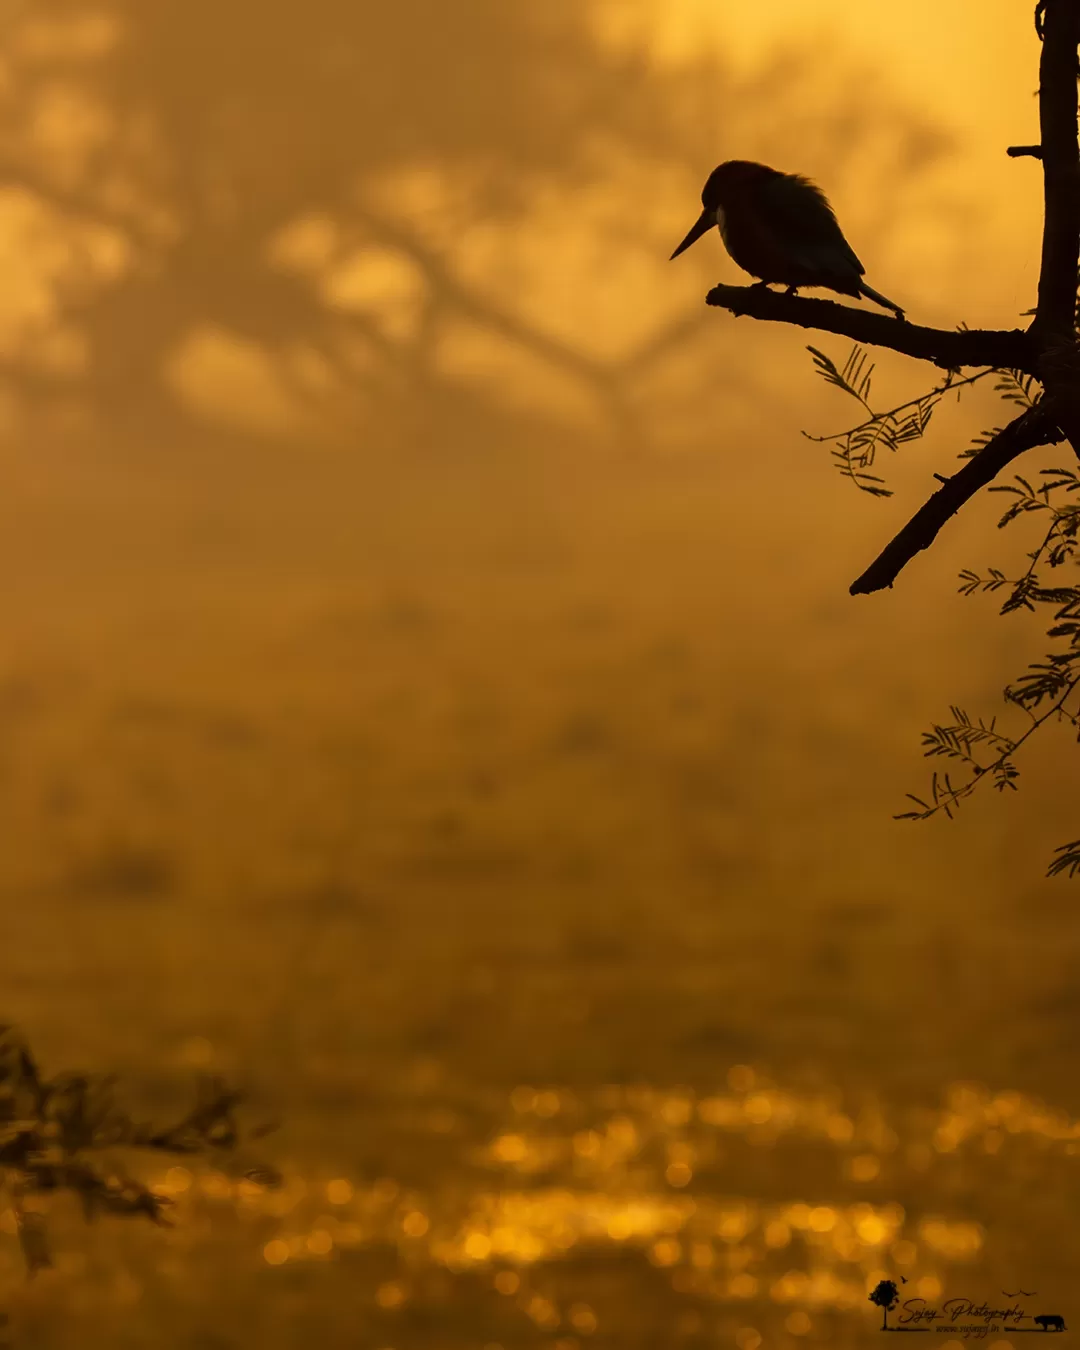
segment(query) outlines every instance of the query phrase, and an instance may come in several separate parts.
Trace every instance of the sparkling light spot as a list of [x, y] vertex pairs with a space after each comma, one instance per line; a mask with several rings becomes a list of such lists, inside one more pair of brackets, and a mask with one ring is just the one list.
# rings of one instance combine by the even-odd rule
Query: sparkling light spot
[[416, 1210], [407, 1213], [402, 1222], [402, 1229], [407, 1236], [414, 1238], [421, 1238], [429, 1231], [430, 1223], [426, 1215], [420, 1211]]
[[389, 1310], [396, 1309], [404, 1304], [406, 1297], [405, 1288], [398, 1282], [390, 1280], [379, 1285], [375, 1293], [375, 1300], [379, 1307]]
[[745, 1107], [745, 1113], [747, 1120], [754, 1124], [763, 1124], [771, 1120], [773, 1113], [773, 1107], [769, 1096], [763, 1093], [757, 1093], [746, 1100]]
[[809, 1278], [804, 1271], [790, 1270], [774, 1282], [771, 1291], [771, 1297], [776, 1302], [793, 1302], [806, 1297], [809, 1282]]
[[573, 1149], [579, 1156], [593, 1158], [600, 1153], [602, 1142], [601, 1137], [594, 1131], [589, 1130], [576, 1133], [573, 1138]]
[[607, 1126], [607, 1135], [610, 1142], [621, 1151], [628, 1153], [635, 1152], [639, 1146], [639, 1138], [637, 1126], [631, 1118], [624, 1116], [612, 1117]]
[[281, 1265], [287, 1261], [289, 1256], [289, 1248], [288, 1243], [280, 1239], [275, 1239], [266, 1243], [263, 1249], [264, 1260], [271, 1265]]
[[329, 1231], [325, 1229], [316, 1229], [309, 1236], [307, 1240], [307, 1249], [314, 1255], [326, 1255], [333, 1249], [333, 1239]]
[[692, 1169], [687, 1163], [675, 1161], [669, 1164], [665, 1170], [665, 1178], [670, 1186], [677, 1187], [686, 1186], [692, 1178]]
[[510, 1297], [518, 1291], [521, 1281], [517, 1273], [510, 1271], [499, 1271], [494, 1278], [494, 1286], [499, 1293]]
[[519, 1162], [525, 1158], [527, 1151], [527, 1146], [524, 1138], [517, 1134], [505, 1134], [498, 1137], [492, 1145], [492, 1152], [499, 1161], [510, 1163]]
[[833, 1142], [842, 1143], [850, 1142], [854, 1135], [854, 1124], [850, 1118], [840, 1113], [835, 1113], [829, 1117], [826, 1126], [827, 1135]]
[[569, 1311], [569, 1319], [572, 1326], [579, 1332], [586, 1335], [591, 1335], [596, 1331], [598, 1324], [597, 1315], [587, 1303], [577, 1302], [571, 1305]]
[[779, 1248], [788, 1245], [791, 1239], [791, 1231], [789, 1225], [780, 1219], [769, 1221], [765, 1229], [764, 1234], [766, 1245], [771, 1248]]
[[492, 1245], [490, 1238], [485, 1234], [478, 1232], [472, 1232], [467, 1237], [464, 1244], [465, 1254], [472, 1260], [480, 1262], [485, 1261], [491, 1253]]
[[855, 1224], [856, 1231], [861, 1241], [869, 1245], [879, 1245], [885, 1241], [889, 1235], [888, 1229], [880, 1217], [872, 1213], [860, 1217]]
[[928, 1216], [919, 1223], [919, 1238], [948, 1259], [957, 1260], [971, 1259], [982, 1246], [982, 1230], [980, 1225], [974, 1223], [958, 1222], [951, 1223], [945, 1220]]
[[750, 1327], [739, 1328], [735, 1335], [735, 1340], [738, 1350], [758, 1350], [762, 1343], [762, 1337], [756, 1328]]
[[850, 1162], [850, 1177], [857, 1182], [868, 1182], [877, 1177], [880, 1171], [880, 1163], [877, 1157], [871, 1154], [861, 1154], [852, 1158]]
[[334, 1179], [327, 1184], [326, 1191], [328, 1202], [335, 1205], [346, 1205], [353, 1199], [354, 1189], [351, 1183], [345, 1179]]
[[808, 1335], [812, 1328], [812, 1320], [804, 1310], [799, 1309], [793, 1311], [785, 1318], [784, 1325], [787, 1331], [793, 1335], [799, 1336]]
[[676, 1264], [681, 1256], [681, 1245], [676, 1239], [662, 1239], [652, 1244], [649, 1253], [649, 1258], [652, 1263], [658, 1266], [664, 1267]]
[[186, 1168], [181, 1166], [173, 1166], [168, 1169], [165, 1175], [165, 1186], [173, 1194], [180, 1193], [190, 1188], [193, 1180], [193, 1173]]
[[733, 1065], [727, 1073], [727, 1082], [732, 1091], [745, 1093], [751, 1090], [756, 1079], [755, 1073], [752, 1067], [745, 1065]]
[[666, 1124], [673, 1127], [679, 1127], [687, 1124], [691, 1117], [693, 1109], [693, 1102], [689, 1098], [681, 1097], [669, 1097], [662, 1103], [660, 1115]]
[[526, 1314], [540, 1327], [550, 1329], [558, 1326], [560, 1321], [559, 1315], [552, 1301], [538, 1294], [534, 1294], [527, 1301], [525, 1307]]
[[737, 1241], [745, 1235], [750, 1226], [750, 1216], [745, 1208], [741, 1207], [737, 1209], [725, 1210], [719, 1217], [717, 1223], [717, 1234], [726, 1241], [731, 1242]]
[[716, 1096], [702, 1100], [699, 1105], [698, 1110], [699, 1117], [704, 1123], [718, 1127], [732, 1124], [736, 1121], [738, 1114], [736, 1103], [730, 1098]]
[[547, 1090], [537, 1093], [533, 1109], [537, 1115], [543, 1118], [551, 1118], [558, 1114], [561, 1108], [561, 1100], [558, 1092], [551, 1090]]
[[204, 1194], [215, 1199], [225, 1199], [232, 1195], [232, 1183], [228, 1177], [221, 1173], [214, 1171], [205, 1175], [200, 1179], [199, 1187]]
[[811, 1210], [809, 1217], [809, 1226], [813, 1231], [821, 1233], [828, 1232], [835, 1226], [837, 1219], [836, 1213], [829, 1206], [818, 1206]]

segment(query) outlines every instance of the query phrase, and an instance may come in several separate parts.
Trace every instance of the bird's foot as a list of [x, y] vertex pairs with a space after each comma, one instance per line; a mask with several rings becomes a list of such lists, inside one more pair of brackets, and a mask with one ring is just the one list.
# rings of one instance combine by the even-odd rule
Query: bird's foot
[[789, 285], [784, 292], [785, 295], [794, 296], [798, 296], [798, 288], [794, 285]]

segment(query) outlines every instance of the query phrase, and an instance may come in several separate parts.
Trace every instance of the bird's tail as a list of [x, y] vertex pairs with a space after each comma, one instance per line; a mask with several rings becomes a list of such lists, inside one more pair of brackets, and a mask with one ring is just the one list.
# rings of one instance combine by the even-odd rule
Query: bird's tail
[[872, 300], [883, 307], [893, 310], [901, 320], [905, 317], [903, 309], [894, 302], [869, 286], [860, 279], [859, 284], [859, 293], [863, 296]]

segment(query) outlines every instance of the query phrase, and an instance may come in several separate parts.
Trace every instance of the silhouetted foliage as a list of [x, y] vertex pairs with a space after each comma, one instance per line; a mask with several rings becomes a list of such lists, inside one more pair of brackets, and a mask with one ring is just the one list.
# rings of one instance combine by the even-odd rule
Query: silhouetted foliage
[[[833, 303], [772, 294], [765, 288], [715, 287], [706, 301], [738, 313], [855, 337], [856, 343], [842, 367], [817, 347], [808, 347], [815, 367], [825, 381], [856, 400], [869, 416], [848, 430], [811, 439], [832, 444], [836, 465], [862, 492], [879, 497], [891, 495], [880, 475], [870, 473], [879, 447], [892, 451], [925, 435], [940, 398], [993, 377], [995, 392], [1021, 410], [1009, 425], [981, 432], [960, 456], [966, 465], [951, 478], [935, 474], [941, 486], [850, 588], [853, 595], [889, 588], [915, 553], [930, 546], [944, 523], [1021, 452], [1067, 440], [1080, 457], [1080, 270], [1080, 147], [1077, 143], [1077, 49], [1080, 42], [1080, 13], [1070, 0], [1039, 0], [1034, 22], [1042, 45], [1039, 92], [1043, 145], [1010, 148], [1011, 157], [1033, 155], [1044, 163], [1045, 226], [1038, 303], [1028, 330], [970, 330], [962, 323], [955, 332], [919, 327]], [[1080, 486], [1075, 470], [1041, 469], [1045, 481], [1037, 488], [1025, 477], [989, 489], [1014, 496], [998, 528], [1033, 514], [1050, 520], [1023, 573], [1012, 580], [994, 567], [984, 576], [965, 568], [960, 577], [962, 594], [991, 593], [1009, 587], [1001, 614], [1050, 606], [1053, 620], [1046, 634], [1058, 646], [1004, 689], [1005, 701], [1028, 717], [1028, 728], [1014, 737], [998, 731], [994, 720], [974, 719], [955, 706], [951, 724], [934, 724], [923, 739], [925, 756], [951, 759], [963, 766], [966, 777], [955, 784], [948, 772], [932, 775], [929, 799], [910, 796], [916, 807], [898, 818], [924, 820], [942, 811], [948, 818], [979, 783], [990, 780], [1000, 790], [1017, 787], [1016, 751], [1047, 721], [1065, 722], [1080, 733], [1080, 700], [1068, 706], [1080, 682], [1080, 587], [1043, 585], [1041, 569], [1077, 563], [1080, 505], [1067, 500]], [[887, 347], [945, 368], [947, 376], [927, 393], [880, 413], [870, 403], [872, 372], [865, 343]], [[1061, 846], [1048, 874], [1080, 873], [1080, 842]], [[961, 379], [963, 367], [982, 367]]]
[[[272, 1126], [256, 1127], [243, 1136], [235, 1115], [243, 1096], [214, 1076], [200, 1080], [193, 1108], [171, 1126], [159, 1127], [133, 1119], [114, 1094], [115, 1078], [67, 1071], [45, 1079], [25, 1041], [11, 1025], [0, 1025], [0, 1174], [12, 1204], [20, 1246], [29, 1274], [52, 1264], [44, 1214], [27, 1206], [27, 1200], [66, 1191], [77, 1197], [88, 1222], [103, 1214], [142, 1218], [167, 1227], [170, 1197], [156, 1193], [125, 1172], [116, 1155], [133, 1150], [177, 1156], [198, 1155], [219, 1160], [245, 1143], [263, 1136]], [[267, 1187], [280, 1186], [282, 1178], [272, 1167], [260, 1165], [242, 1170], [248, 1180]]]
[[[1049, 512], [1050, 520], [1040, 544], [1028, 556], [1028, 567], [1012, 580], [999, 570], [989, 567], [985, 576], [966, 569], [960, 575], [962, 594], [993, 593], [1009, 588], [999, 613], [1003, 614], [1049, 605], [1054, 619], [1046, 634], [1061, 645], [1040, 661], [1034, 661], [1004, 692], [1005, 700], [1025, 713], [1029, 723], [1024, 733], [1014, 738], [997, 733], [994, 720], [973, 722], [961, 709], [953, 708], [955, 726], [935, 726], [923, 737], [926, 756], [944, 755], [965, 763], [968, 772], [964, 781], [954, 786], [947, 776], [932, 778], [930, 802], [911, 796], [917, 807], [900, 818], [925, 819], [941, 810], [949, 817], [956, 806], [988, 777], [998, 789], [1014, 787], [1019, 773], [1012, 756], [1046, 721], [1066, 722], [1080, 735], [1080, 710], [1066, 706], [1080, 683], [1080, 587], [1045, 587], [1040, 582], [1039, 565], [1053, 569], [1075, 559], [1080, 521], [1080, 505], [1061, 500], [1080, 489], [1080, 475], [1062, 467], [1039, 471], [1048, 480], [1037, 488], [1017, 474], [1017, 486], [1003, 485], [991, 489], [1016, 497], [998, 522], [1001, 529], [1027, 514]], [[1063, 846], [1048, 868], [1049, 876], [1066, 872], [1072, 877], [1080, 867], [1080, 854], [1076, 843]]]

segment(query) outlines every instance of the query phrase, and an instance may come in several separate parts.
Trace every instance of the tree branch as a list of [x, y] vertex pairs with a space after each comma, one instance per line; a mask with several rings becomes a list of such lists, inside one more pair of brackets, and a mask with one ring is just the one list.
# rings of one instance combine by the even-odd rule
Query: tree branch
[[1041, 406], [1026, 411], [1010, 423], [935, 492], [887, 546], [873, 563], [850, 587], [851, 595], [869, 594], [891, 586], [899, 573], [917, 552], [930, 547], [942, 527], [979, 489], [987, 484], [1010, 462], [1024, 452], [1037, 446], [1058, 443], [1065, 438], [1063, 433], [1049, 420]]
[[1026, 333], [1020, 330], [971, 330], [951, 331], [921, 326], [826, 300], [785, 295], [759, 286], [741, 287], [718, 284], [705, 296], [708, 305], [724, 308], [737, 316], [747, 315], [760, 320], [781, 322], [844, 336], [862, 344], [889, 348], [947, 369], [981, 366], [1017, 369], [1034, 375], [1037, 354]]
[[1042, 334], [1066, 334], [1074, 341], [1078, 258], [1080, 254], [1080, 147], [1078, 143], [1077, 90], [1077, 50], [1080, 43], [1080, 7], [1075, 0], [1047, 0], [1041, 9], [1043, 46], [1041, 51], [1039, 101], [1045, 209], [1037, 312], [1031, 328]]
[[1022, 146], [1013, 146], [1007, 147], [1006, 154], [1011, 157], [1016, 157], [1029, 156], [1039, 160], [1042, 160], [1042, 149], [1041, 145], [1024, 145]]

